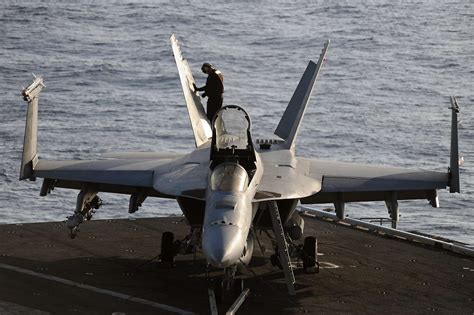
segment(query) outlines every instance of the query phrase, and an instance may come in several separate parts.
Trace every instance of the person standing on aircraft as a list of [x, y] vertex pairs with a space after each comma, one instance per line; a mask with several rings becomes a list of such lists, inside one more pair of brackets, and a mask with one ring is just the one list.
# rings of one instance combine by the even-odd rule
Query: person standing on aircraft
[[204, 63], [201, 68], [202, 72], [208, 75], [208, 77], [206, 81], [206, 85], [200, 88], [193, 84], [195, 91], [204, 91], [201, 97], [208, 97], [207, 106], [207, 117], [211, 122], [216, 112], [222, 107], [223, 99], [224, 88], [223, 83], [223, 76], [221, 72], [208, 63]]

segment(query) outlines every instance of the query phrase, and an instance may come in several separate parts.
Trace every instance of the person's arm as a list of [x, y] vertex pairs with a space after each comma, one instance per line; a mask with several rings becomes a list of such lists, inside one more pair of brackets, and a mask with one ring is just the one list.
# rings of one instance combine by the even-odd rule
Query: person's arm
[[195, 91], [205, 91], [206, 87], [207, 86], [200, 87], [200, 88], [195, 85], [197, 84], [193, 83], [193, 88], [194, 86]]

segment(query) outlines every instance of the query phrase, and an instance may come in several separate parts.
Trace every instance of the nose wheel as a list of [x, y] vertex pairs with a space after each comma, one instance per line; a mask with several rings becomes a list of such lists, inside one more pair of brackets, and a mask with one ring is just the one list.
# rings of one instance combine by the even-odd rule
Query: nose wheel
[[224, 296], [227, 295], [233, 298], [234, 300], [238, 298], [244, 290], [244, 279], [234, 279], [230, 281], [222, 277], [217, 277], [213, 279], [212, 289], [214, 290], [215, 299], [217, 304], [219, 305], [223, 304]]
[[244, 289], [244, 280], [235, 278], [229, 279], [225, 276], [214, 277], [210, 282], [210, 286], [208, 291], [211, 310], [211, 314], [217, 314], [217, 306], [222, 307], [224, 303], [224, 299], [227, 300], [227, 296], [230, 296], [233, 303], [225, 314], [235, 314], [239, 308], [243, 303], [249, 294], [250, 289]]
[[242, 279], [234, 279], [233, 288], [232, 286], [233, 295], [234, 299], [237, 299], [241, 294], [244, 290], [244, 280]]
[[217, 278], [213, 279], [212, 288], [214, 290], [215, 302], [219, 305], [221, 305], [223, 301], [223, 285], [224, 285], [222, 277], [215, 277]]

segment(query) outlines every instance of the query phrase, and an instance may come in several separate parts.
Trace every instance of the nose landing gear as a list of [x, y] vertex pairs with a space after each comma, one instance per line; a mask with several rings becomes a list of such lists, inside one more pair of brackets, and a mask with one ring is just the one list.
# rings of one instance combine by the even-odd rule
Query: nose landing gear
[[211, 309], [211, 314], [217, 314], [217, 305], [223, 306], [224, 300], [227, 300], [228, 296], [233, 302], [226, 314], [235, 314], [247, 297], [250, 290], [244, 288], [244, 280], [240, 278], [236, 278], [237, 264], [224, 269], [224, 275], [216, 277], [212, 279], [208, 278], [209, 286], [208, 292]]

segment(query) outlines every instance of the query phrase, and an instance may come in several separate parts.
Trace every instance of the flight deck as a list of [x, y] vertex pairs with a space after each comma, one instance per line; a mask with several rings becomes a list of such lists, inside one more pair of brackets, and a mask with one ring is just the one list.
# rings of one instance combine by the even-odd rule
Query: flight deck
[[[163, 218], [127, 220], [93, 220], [82, 225], [77, 237], [70, 239], [64, 222], [0, 225], [0, 313], [27, 314], [95, 314], [135, 314], [210, 313], [205, 261], [201, 254], [177, 255], [174, 266], [159, 262], [160, 243], [162, 232], [171, 231], [178, 237], [186, 236], [188, 229], [181, 216]], [[283, 272], [271, 265], [269, 257], [273, 253], [270, 241], [263, 233], [261, 237], [262, 245], [267, 249], [264, 253], [256, 246], [250, 268], [243, 270], [244, 285], [251, 290], [249, 296], [236, 314], [266, 314], [359, 313], [370, 314], [381, 313], [443, 313], [472, 314], [474, 310], [474, 257], [468, 253], [457, 253], [438, 246], [431, 246], [359, 229], [321, 218], [306, 216], [304, 234], [316, 236], [318, 240], [320, 270], [319, 274], [308, 274], [296, 269], [296, 296], [289, 296]], [[225, 298], [218, 314], [224, 314], [232, 301]], [[219, 275], [220, 271], [211, 271], [211, 276]]]

